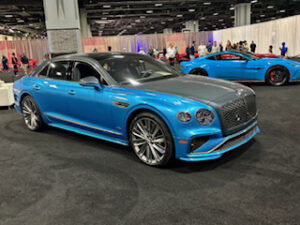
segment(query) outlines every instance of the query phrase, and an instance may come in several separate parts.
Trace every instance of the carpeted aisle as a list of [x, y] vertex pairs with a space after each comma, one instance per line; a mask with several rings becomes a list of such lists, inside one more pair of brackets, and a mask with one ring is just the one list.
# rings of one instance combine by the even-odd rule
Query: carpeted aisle
[[300, 200], [300, 99], [300, 83], [277, 88], [264, 85], [252, 85], [257, 94], [261, 133], [251, 142], [215, 161], [192, 163], [178, 162], [164, 169], [151, 168], [140, 163], [130, 149], [106, 142], [56, 129], [50, 128], [40, 133], [31, 132], [26, 129], [20, 116], [13, 110], [0, 109], [0, 225], [51, 225], [55, 224], [72, 225], [114, 225], [123, 224], [130, 225], [155, 224], [159, 225], [166, 224], [178, 225], [239, 224], [287, 224], [294, 225], [299, 224], [300, 218], [299, 204]]

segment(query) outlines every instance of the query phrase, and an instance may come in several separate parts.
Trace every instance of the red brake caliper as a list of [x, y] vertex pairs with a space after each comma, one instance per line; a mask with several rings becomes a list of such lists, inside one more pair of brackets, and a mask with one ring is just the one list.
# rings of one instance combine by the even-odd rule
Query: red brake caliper
[[270, 77], [271, 81], [274, 82], [274, 72], [271, 72]]

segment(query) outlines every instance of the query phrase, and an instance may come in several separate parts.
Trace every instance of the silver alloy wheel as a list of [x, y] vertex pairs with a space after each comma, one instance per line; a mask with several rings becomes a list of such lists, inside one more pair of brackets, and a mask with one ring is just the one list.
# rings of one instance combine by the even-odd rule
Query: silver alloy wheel
[[160, 125], [155, 121], [149, 118], [139, 118], [135, 123], [133, 127], [131, 135], [132, 145], [136, 153], [141, 160], [147, 164], [151, 165], [155, 165], [159, 164], [164, 157], [165, 153], [166, 153], [167, 143], [166, 137]]
[[34, 130], [38, 127], [40, 122], [39, 120], [38, 113], [37, 109], [35, 105], [30, 98], [26, 98], [22, 105], [22, 110], [25, 123], [30, 130]]

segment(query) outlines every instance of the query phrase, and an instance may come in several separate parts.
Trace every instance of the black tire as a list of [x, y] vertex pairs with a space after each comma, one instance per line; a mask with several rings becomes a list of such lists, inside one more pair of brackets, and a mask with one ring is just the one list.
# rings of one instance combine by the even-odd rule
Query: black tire
[[44, 123], [39, 110], [36, 103], [32, 97], [28, 95], [22, 99], [21, 106], [21, 108], [23, 116], [24, 121], [27, 128], [32, 131], [39, 131], [44, 127]]
[[[153, 166], [160, 167], [165, 165], [170, 162], [173, 157], [174, 148], [173, 139], [168, 127], [162, 119], [158, 116], [153, 113], [149, 112], [142, 112], [135, 116], [131, 123], [130, 123], [128, 135], [130, 144], [135, 153], [142, 162], [148, 165]], [[144, 125], [150, 121], [150, 128], [147, 128], [147, 125]], [[138, 127], [141, 126], [145, 133]], [[156, 132], [156, 126], [160, 129]], [[135, 136], [138, 134], [140, 136]], [[156, 141], [160, 140], [160, 142]]]
[[200, 68], [195, 68], [197, 69], [193, 69], [190, 73], [190, 74], [204, 76], [208, 76], [208, 74], [204, 69]]
[[287, 83], [288, 83], [289, 79], [289, 72], [285, 67], [281, 66], [273, 66], [275, 67], [271, 67], [266, 73], [266, 78], [265, 76], [266, 83], [267, 83], [274, 86], [281, 86]]

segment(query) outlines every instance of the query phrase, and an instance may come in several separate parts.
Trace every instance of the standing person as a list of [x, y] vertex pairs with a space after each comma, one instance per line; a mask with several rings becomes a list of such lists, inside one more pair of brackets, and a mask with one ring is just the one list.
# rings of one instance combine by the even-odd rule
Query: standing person
[[249, 47], [247, 42], [246, 39], [243, 43], [243, 51], [249, 51]]
[[227, 43], [225, 51], [226, 50], [227, 51], [231, 51], [229, 50], [233, 49], [233, 47], [230, 41], [228, 39]]
[[141, 46], [139, 53], [140, 54], [146, 54], [142, 47]]
[[222, 43], [223, 42], [219, 42], [219, 52], [223, 52], [224, 49]]
[[2, 59], [2, 67], [3, 71], [5, 71], [9, 69], [8, 64], [8, 60], [6, 56], [3, 56]]
[[194, 40], [190, 49], [190, 56], [191, 60], [194, 60], [195, 58], [195, 53], [196, 49], [195, 46], [195, 42]]
[[17, 56], [16, 58], [15, 53], [12, 53], [12, 57], [11, 60], [12, 58], [12, 63], [14, 71], [14, 74], [17, 75], [18, 71], [18, 64], [17, 66], [18, 61]]
[[206, 51], [206, 47], [204, 43], [205, 42], [201, 42], [201, 43], [198, 47], [198, 53], [199, 57], [201, 57], [205, 56]]
[[214, 53], [219, 52], [219, 46], [217, 45], [217, 41], [214, 41], [214, 43], [212, 47], [211, 53]]
[[167, 51], [166, 47], [163, 47], [163, 56], [166, 57]]
[[173, 44], [172, 42], [167, 50], [168, 58], [171, 66], [174, 66], [174, 62], [176, 53], [176, 50]]
[[186, 51], [186, 58], [190, 59], [191, 51], [191, 47], [190, 49], [189, 44], [186, 48], [185, 53]]
[[108, 46], [108, 52], [111, 52], [112, 51], [112, 47], [110, 46]]
[[255, 45], [254, 41], [252, 41], [250, 47], [252, 53], [255, 53], [256, 47], [256, 43]]
[[209, 41], [207, 46], [206, 47], [206, 54], [210, 54], [212, 50], [212, 45], [211, 41]]
[[269, 47], [269, 51], [267, 51], [271, 54], [273, 54], [273, 46], [271, 44]]
[[29, 61], [26, 55], [23, 53], [21, 59], [22, 67], [24, 70], [25, 74], [27, 74], [28, 69], [28, 65]]
[[288, 47], [287, 49], [286, 45], [284, 41], [282, 44], [282, 47], [279, 48], [281, 52], [281, 56], [285, 56], [288, 50]]

